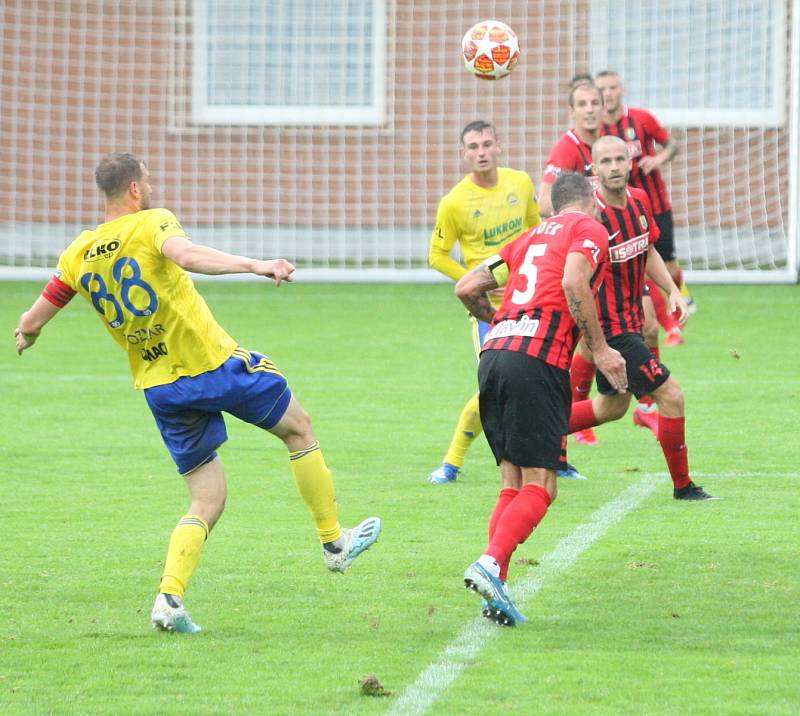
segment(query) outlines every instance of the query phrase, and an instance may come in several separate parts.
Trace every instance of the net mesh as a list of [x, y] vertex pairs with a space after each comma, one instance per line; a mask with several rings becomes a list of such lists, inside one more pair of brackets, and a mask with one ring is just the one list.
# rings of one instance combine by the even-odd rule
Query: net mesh
[[[734, 16], [715, 20], [715, 4], [674, 0], [595, 2], [439, 2], [435, 0], [140, 0], [136, 3], [65, 0], [8, 0], [1, 4], [0, 187], [0, 267], [49, 268], [77, 232], [102, 220], [102, 203], [93, 182], [94, 165], [108, 151], [129, 151], [146, 159], [153, 177], [154, 203], [174, 210], [193, 239], [233, 253], [286, 257], [318, 277], [418, 279], [434, 275], [426, 266], [429, 238], [438, 200], [463, 174], [457, 151], [462, 125], [480, 117], [495, 122], [508, 165], [527, 170], [538, 185], [549, 149], [569, 124], [565, 93], [573, 74], [613, 67], [624, 77], [630, 105], [663, 109], [681, 153], [664, 172], [673, 202], [679, 259], [686, 268], [720, 276], [780, 277], [795, 270], [797, 240], [791, 230], [791, 94], [799, 79], [792, 76], [792, 1], [739, 2]], [[475, 21], [500, 18], [517, 30], [524, 54], [512, 76], [496, 82], [478, 82], [462, 68], [459, 39]]]

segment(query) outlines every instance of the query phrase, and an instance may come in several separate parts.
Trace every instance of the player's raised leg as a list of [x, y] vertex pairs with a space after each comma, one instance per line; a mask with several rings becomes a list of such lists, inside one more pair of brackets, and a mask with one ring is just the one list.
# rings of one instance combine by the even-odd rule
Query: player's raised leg
[[[573, 403], [588, 400], [596, 372], [596, 368], [591, 357], [591, 353], [585, 345], [584, 341], [580, 340], [573, 356], [570, 368], [570, 378], [572, 398]], [[599, 442], [594, 431], [590, 427], [586, 429], [574, 432], [573, 436], [578, 444], [595, 445]]]
[[369, 517], [353, 528], [342, 528], [339, 522], [333, 480], [313, 431], [310, 418], [293, 395], [286, 410], [278, 422], [268, 430], [284, 441], [289, 451], [291, 470], [298, 488], [312, 515], [323, 550], [323, 555], [326, 565], [331, 571], [344, 572], [356, 558], [376, 542], [382, 529], [379, 517]]
[[580, 430], [616, 420], [625, 415], [630, 403], [631, 393], [624, 394], [601, 394], [590, 400], [585, 400], [572, 404], [569, 425], [569, 429], [571, 433], [576, 430]]

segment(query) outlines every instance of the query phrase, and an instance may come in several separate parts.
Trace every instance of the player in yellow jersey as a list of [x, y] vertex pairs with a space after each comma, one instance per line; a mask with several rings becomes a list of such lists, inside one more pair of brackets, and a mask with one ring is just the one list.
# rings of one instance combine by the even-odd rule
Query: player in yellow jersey
[[[430, 266], [456, 281], [526, 230], [540, 223], [539, 211], [533, 182], [526, 172], [498, 166], [502, 149], [492, 124], [481, 119], [468, 124], [462, 131], [460, 152], [471, 171], [441, 199], [432, 236], [429, 257]], [[476, 393], [465, 405], [442, 465], [427, 477], [432, 483], [444, 483], [456, 480], [468, 449], [482, 430]], [[477, 355], [489, 326], [471, 317], [474, 347]], [[451, 253], [457, 243], [460, 249], [462, 263], [453, 258]], [[492, 298], [497, 307], [502, 297], [500, 293]]]
[[227, 438], [223, 411], [272, 433], [286, 444], [295, 482], [315, 521], [325, 563], [330, 570], [342, 572], [377, 540], [382, 525], [377, 517], [368, 518], [352, 529], [340, 528], [332, 478], [315, 437], [309, 417], [292, 394], [285, 379], [267, 356], [241, 348], [217, 322], [185, 271], [206, 274], [249, 273], [274, 279], [276, 285], [293, 279], [294, 266], [284, 259], [260, 260], [229, 254], [192, 242], [170, 210], [150, 208], [151, 186], [146, 163], [128, 153], [112, 153], [103, 158], [94, 174], [105, 199], [105, 222], [92, 231], [84, 231], [61, 255], [55, 275], [20, 321], [14, 333], [19, 355], [34, 344], [44, 326], [79, 292], [89, 301], [116, 342], [127, 352], [136, 388], [142, 389], [165, 443], [190, 493], [190, 507], [172, 532], [158, 594], [150, 617], [154, 628], [191, 634], [200, 630], [185, 610], [183, 599], [187, 584], [199, 561], [202, 546], [223, 511], [227, 492], [225, 473], [216, 451]]

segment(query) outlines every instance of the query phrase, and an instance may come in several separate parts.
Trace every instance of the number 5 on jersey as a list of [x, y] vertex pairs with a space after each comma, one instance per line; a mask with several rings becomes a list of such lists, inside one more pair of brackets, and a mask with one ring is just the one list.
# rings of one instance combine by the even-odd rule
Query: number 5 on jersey
[[518, 305], [523, 305], [528, 303], [535, 293], [538, 269], [535, 263], [535, 259], [544, 255], [548, 246], [545, 242], [540, 244], [533, 244], [528, 247], [523, 261], [518, 271], [520, 275], [524, 276], [527, 280], [527, 284], [525, 290], [521, 291], [517, 289], [514, 290], [511, 298], [512, 302]]

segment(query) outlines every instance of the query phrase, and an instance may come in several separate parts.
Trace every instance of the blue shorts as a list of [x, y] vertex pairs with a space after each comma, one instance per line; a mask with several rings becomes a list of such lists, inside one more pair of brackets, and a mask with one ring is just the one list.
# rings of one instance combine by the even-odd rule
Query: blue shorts
[[180, 474], [185, 475], [214, 458], [218, 447], [228, 439], [222, 411], [267, 430], [275, 426], [288, 408], [291, 395], [286, 379], [266, 356], [237, 347], [229, 359], [218, 368], [192, 377], [182, 377], [174, 382], [145, 389], [144, 393], [167, 448], [176, 464]]

